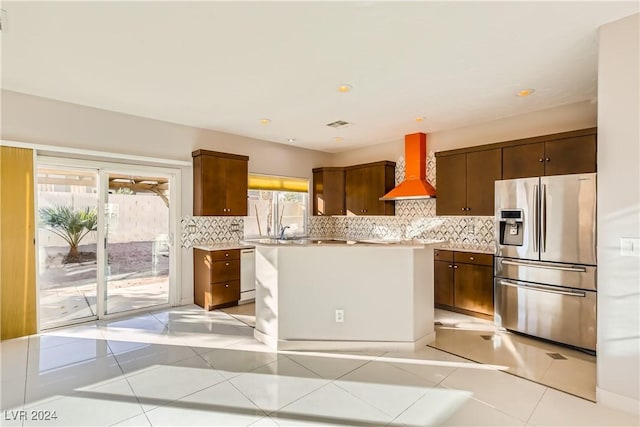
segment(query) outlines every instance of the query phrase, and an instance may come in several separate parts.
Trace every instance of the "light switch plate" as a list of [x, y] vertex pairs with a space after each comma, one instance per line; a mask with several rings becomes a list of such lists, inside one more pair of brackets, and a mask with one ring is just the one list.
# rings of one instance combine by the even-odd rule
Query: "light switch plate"
[[620, 238], [620, 252], [621, 256], [640, 257], [640, 238]]

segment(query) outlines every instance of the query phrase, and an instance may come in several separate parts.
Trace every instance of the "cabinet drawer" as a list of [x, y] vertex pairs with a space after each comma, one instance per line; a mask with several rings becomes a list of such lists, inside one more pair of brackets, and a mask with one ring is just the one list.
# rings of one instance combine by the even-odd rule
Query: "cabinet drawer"
[[449, 250], [446, 250], [434, 249], [434, 260], [441, 261], [453, 262], [453, 252]]
[[454, 252], [454, 262], [459, 263], [463, 263], [480, 265], [493, 266], [493, 255], [489, 254], [468, 252]]
[[211, 284], [211, 306], [216, 306], [231, 303], [239, 300], [240, 296], [240, 284], [239, 280], [235, 280], [231, 281], [223, 282]]
[[225, 261], [217, 261], [212, 263], [211, 274], [211, 283], [215, 283], [220, 282], [234, 280], [239, 280], [240, 276], [240, 260], [230, 260]]
[[236, 259], [240, 259], [240, 249], [234, 249], [232, 250], [220, 250], [211, 252], [211, 257], [212, 261], [219, 261]]

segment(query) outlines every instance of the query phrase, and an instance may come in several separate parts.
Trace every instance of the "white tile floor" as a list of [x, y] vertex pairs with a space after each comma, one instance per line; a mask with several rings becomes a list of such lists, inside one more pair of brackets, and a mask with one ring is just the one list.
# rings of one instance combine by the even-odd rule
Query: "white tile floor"
[[[158, 425], [257, 426], [347, 425], [400, 426], [450, 425], [455, 426], [503, 425], [507, 426], [542, 425], [639, 425], [638, 418], [500, 371], [499, 366], [474, 363], [430, 347], [408, 353], [353, 352], [341, 353], [275, 352], [253, 339], [251, 327], [222, 311], [206, 312], [196, 306], [187, 306], [135, 317], [51, 331], [41, 335], [6, 341], [0, 345], [2, 425], [91, 425], [154, 426]], [[40, 419], [55, 414], [56, 418], [44, 421]]]

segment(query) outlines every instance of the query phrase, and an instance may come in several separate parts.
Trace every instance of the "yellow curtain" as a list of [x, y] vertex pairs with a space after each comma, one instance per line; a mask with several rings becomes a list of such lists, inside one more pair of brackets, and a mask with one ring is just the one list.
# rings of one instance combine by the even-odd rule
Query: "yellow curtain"
[[256, 190], [284, 191], [289, 192], [308, 192], [308, 180], [300, 178], [284, 177], [265, 175], [248, 174], [248, 189]]
[[36, 316], [35, 246], [34, 195], [33, 150], [1, 146], [0, 151], [0, 309], [0, 339], [3, 340], [33, 334], [37, 331]]

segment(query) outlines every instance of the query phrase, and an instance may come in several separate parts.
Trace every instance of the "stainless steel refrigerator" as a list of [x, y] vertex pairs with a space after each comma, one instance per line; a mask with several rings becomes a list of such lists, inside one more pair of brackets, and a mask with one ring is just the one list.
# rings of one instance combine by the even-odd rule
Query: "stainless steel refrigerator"
[[499, 327], [558, 342], [595, 351], [596, 343], [596, 173], [590, 173], [495, 181], [495, 227], [497, 251], [494, 269], [495, 321]]

